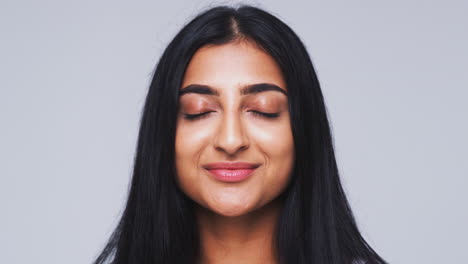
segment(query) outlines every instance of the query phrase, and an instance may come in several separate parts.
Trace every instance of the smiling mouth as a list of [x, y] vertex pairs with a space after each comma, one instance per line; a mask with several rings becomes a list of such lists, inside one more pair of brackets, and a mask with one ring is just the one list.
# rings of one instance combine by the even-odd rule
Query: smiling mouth
[[245, 161], [237, 161], [233, 162], [225, 161], [216, 162], [205, 164], [202, 167], [209, 172], [209, 173], [215, 180], [223, 182], [240, 182], [245, 180], [249, 178], [256, 169], [261, 166], [261, 163], [253, 163]]
[[257, 168], [246, 168], [242, 169], [207, 169], [208, 172], [217, 180], [223, 182], [240, 182], [245, 180], [249, 178], [256, 169]]

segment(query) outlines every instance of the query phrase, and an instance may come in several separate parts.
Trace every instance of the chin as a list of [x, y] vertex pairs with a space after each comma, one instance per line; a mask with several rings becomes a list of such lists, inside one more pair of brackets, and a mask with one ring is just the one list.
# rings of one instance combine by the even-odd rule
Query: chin
[[227, 217], [235, 217], [245, 215], [252, 211], [253, 210], [252, 206], [252, 202], [246, 203], [245, 201], [241, 203], [229, 202], [220, 203], [218, 202], [214, 204], [209, 205], [207, 208], [214, 213], [220, 215]]
[[221, 208], [223, 209], [211, 210], [215, 213], [221, 216], [228, 217], [236, 217], [248, 214], [249, 212], [248, 210], [236, 208]]

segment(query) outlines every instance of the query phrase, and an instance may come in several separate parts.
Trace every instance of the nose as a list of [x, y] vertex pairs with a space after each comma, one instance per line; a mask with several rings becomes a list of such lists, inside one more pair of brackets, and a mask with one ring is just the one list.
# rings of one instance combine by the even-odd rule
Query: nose
[[239, 151], [247, 149], [249, 145], [249, 140], [247, 134], [239, 117], [235, 110], [230, 112], [225, 112], [222, 120], [215, 135], [214, 146], [217, 150], [222, 151], [230, 155], [234, 155]]

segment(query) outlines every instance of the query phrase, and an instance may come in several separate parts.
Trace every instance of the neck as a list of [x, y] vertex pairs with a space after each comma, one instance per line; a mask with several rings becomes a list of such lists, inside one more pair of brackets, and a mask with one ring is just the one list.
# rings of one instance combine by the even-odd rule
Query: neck
[[228, 217], [217, 214], [205, 208], [198, 205], [196, 207], [196, 213], [200, 230], [201, 248], [201, 264], [224, 263], [228, 264], [233, 263], [244, 263], [248, 264], [267, 263], [277, 263], [276, 257], [275, 232], [281, 206], [281, 202], [277, 199], [261, 208], [245, 215], [233, 217]]

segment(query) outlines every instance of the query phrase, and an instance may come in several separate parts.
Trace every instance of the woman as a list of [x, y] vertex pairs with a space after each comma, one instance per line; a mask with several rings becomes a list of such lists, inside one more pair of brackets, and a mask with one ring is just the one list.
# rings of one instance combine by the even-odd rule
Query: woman
[[179, 32], [166, 49], [157, 66], [147, 95], [141, 121], [132, 181], [125, 210], [118, 225], [106, 246], [95, 262], [100, 264], [112, 259], [114, 264], [131, 263], [385, 263], [360, 235], [340, 182], [326, 110], [319, 83], [307, 51], [298, 37], [291, 29], [277, 18], [258, 8], [244, 5], [238, 8], [223, 6], [212, 8], [198, 15]]

